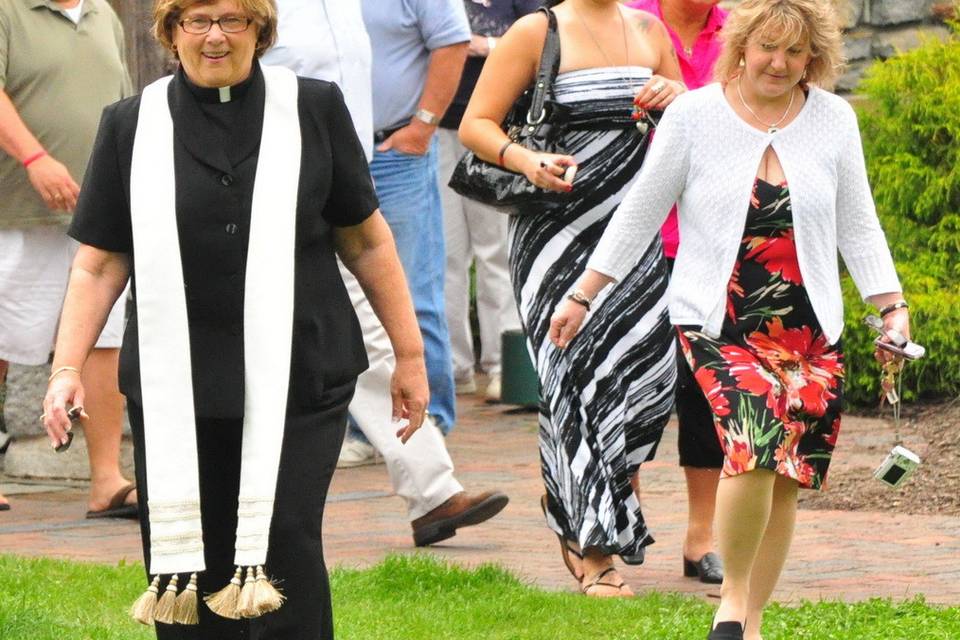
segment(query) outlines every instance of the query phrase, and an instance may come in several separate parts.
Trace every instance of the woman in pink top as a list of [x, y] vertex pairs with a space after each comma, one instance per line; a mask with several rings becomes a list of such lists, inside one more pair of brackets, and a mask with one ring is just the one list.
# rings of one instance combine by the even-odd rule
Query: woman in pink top
[[[719, 558], [713, 551], [713, 519], [719, 474], [724, 457], [714, 429], [712, 414], [701, 389], [692, 375], [681, 350], [678, 348], [676, 399], [679, 428], [678, 444], [680, 463], [684, 470], [688, 492], [688, 525], [683, 548], [684, 574], [689, 577], [698, 577], [702, 582], [717, 584], [722, 583], [723, 571]], [[713, 82], [713, 68], [722, 48], [719, 33], [728, 13], [717, 5], [720, 0], [633, 0], [628, 6], [648, 12], [658, 17], [665, 25], [674, 45], [685, 84], [692, 90]], [[676, 208], [673, 208], [661, 230], [664, 252], [671, 272], [679, 241]]]

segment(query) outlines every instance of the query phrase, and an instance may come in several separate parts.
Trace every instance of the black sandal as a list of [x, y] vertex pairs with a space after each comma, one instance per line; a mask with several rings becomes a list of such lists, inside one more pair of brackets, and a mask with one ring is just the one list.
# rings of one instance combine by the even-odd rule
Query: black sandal
[[[596, 576], [587, 584], [581, 586], [581, 592], [585, 595], [591, 595], [589, 592], [591, 588], [600, 586], [613, 588], [620, 592], [626, 583], [621, 579], [619, 584], [603, 581], [604, 577], [612, 572], [616, 572], [616, 568], [614, 566], [610, 566]], [[616, 596], [607, 596], [611, 598]]]
[[[582, 583], [584, 576], [582, 571], [578, 574], [574, 565], [570, 557], [571, 554], [576, 557], [582, 562], [583, 558], [582, 554], [570, 546], [570, 542], [560, 534], [556, 534], [560, 544], [562, 558], [565, 565], [568, 570], [578, 583]], [[547, 505], [548, 497], [545, 493], [541, 498], [540, 503], [545, 518], [547, 515]]]

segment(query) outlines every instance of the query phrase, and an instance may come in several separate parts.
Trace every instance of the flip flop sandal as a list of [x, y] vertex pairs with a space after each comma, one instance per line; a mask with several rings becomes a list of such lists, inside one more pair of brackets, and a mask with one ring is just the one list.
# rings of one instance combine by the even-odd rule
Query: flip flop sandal
[[597, 597], [619, 597], [619, 592], [621, 592], [626, 583], [621, 579], [619, 584], [603, 581], [603, 578], [612, 572], [616, 572], [616, 568], [612, 566], [606, 569], [596, 576], [587, 584], [582, 586], [581, 590], [584, 595], [591, 596], [590, 590], [595, 587], [608, 587], [616, 589], [618, 592], [618, 595], [600, 596]]
[[87, 511], [86, 515], [86, 519], [111, 518], [138, 519], [139, 515], [138, 504], [126, 504], [125, 502], [130, 493], [137, 489], [135, 483], [131, 483], [126, 485], [116, 492], [111, 499], [106, 509], [95, 511]]
[[[561, 555], [565, 566], [578, 583], [582, 583], [584, 576], [583, 572], [578, 573], [570, 557], [572, 555], [583, 561], [583, 555], [570, 546], [569, 541], [560, 534], [556, 534], [561, 548]], [[541, 498], [541, 507], [545, 517], [547, 516], [547, 496], [545, 493]]]

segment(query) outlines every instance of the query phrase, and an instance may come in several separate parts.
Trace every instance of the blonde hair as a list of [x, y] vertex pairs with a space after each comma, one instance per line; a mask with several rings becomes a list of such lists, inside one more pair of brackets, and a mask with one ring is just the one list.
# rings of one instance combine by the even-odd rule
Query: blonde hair
[[715, 78], [723, 84], [740, 75], [740, 67], [748, 41], [753, 36], [768, 33], [778, 34], [779, 43], [809, 43], [812, 55], [804, 76], [804, 81], [829, 89], [833, 87], [844, 66], [842, 32], [840, 18], [833, 3], [828, 0], [743, 0], [731, 12], [721, 32], [724, 45], [714, 69]]
[[[213, 4], [216, 0], [156, 0], [154, 11], [154, 20], [152, 31], [154, 36], [162, 46], [177, 55], [176, 49], [173, 43], [173, 30], [177, 27], [177, 23], [184, 11], [194, 5], [202, 5]], [[258, 28], [258, 35], [254, 57], [258, 58], [275, 43], [277, 34], [277, 26], [278, 18], [275, 0], [235, 0], [237, 5], [255, 22]]]

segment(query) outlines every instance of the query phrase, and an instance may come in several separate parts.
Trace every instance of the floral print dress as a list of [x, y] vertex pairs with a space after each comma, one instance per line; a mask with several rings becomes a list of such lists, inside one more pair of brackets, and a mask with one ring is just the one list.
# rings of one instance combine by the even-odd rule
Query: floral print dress
[[680, 327], [680, 342], [696, 379], [707, 397], [725, 456], [722, 475], [726, 477], [761, 468], [796, 480], [802, 488], [822, 489], [840, 426], [843, 373], [842, 353], [839, 343], [830, 346], [821, 330], [804, 287], [797, 258], [788, 185], [775, 185], [756, 179], [742, 241], [727, 291], [727, 312], [720, 338], [709, 337], [697, 327]]

